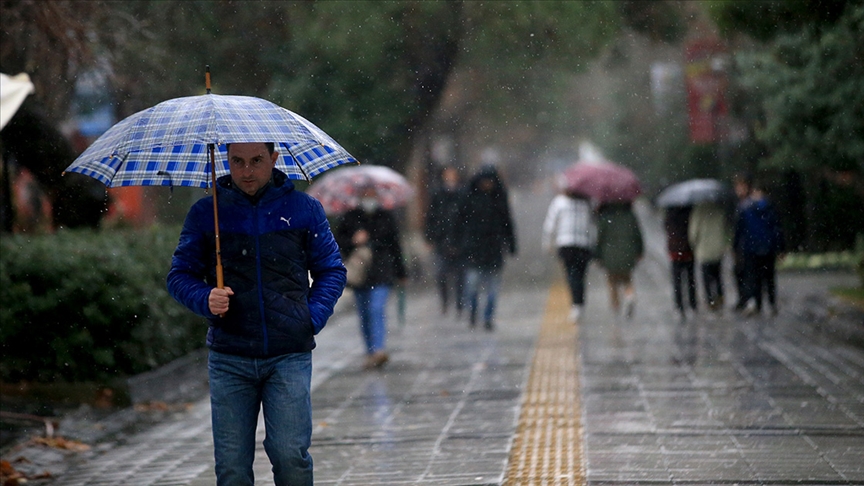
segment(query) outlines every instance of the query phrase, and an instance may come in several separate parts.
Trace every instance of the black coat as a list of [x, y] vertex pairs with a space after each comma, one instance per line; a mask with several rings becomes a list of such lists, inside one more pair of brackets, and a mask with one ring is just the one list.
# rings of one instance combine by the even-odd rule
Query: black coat
[[347, 211], [338, 222], [334, 235], [345, 260], [356, 249], [351, 240], [354, 234], [363, 228], [370, 234], [369, 246], [372, 251], [372, 263], [367, 272], [367, 278], [362, 288], [368, 288], [377, 285], [393, 285], [397, 279], [403, 279], [407, 277], [396, 221], [391, 213], [381, 209], [368, 213], [359, 208]]
[[669, 256], [672, 261], [688, 262], [694, 260], [693, 251], [689, 243], [688, 230], [690, 215], [693, 206], [685, 206], [683, 207], [670, 207], [665, 210], [664, 226], [666, 231], [667, 241], [667, 248]]
[[[467, 267], [488, 270], [500, 269], [503, 265], [505, 251], [515, 255], [517, 250], [515, 234], [506, 192], [494, 168], [486, 167], [473, 177], [470, 182], [459, 212], [458, 237], [461, 257]], [[493, 183], [493, 189], [487, 192], [480, 189], [482, 179], [490, 179]]]
[[459, 243], [458, 220], [463, 194], [461, 190], [441, 188], [433, 194], [427, 213], [425, 223], [425, 235], [427, 239], [435, 248], [435, 252], [448, 262], [458, 264], [460, 247]]

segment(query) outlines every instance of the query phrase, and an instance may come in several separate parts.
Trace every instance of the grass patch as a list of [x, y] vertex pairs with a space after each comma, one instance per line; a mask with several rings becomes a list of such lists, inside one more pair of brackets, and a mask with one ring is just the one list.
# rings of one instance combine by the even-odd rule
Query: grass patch
[[864, 287], [855, 287], [853, 288], [843, 287], [831, 289], [831, 293], [836, 296], [850, 303], [863, 310], [864, 310]]
[[855, 269], [859, 262], [861, 257], [856, 252], [850, 251], [834, 252], [816, 254], [798, 253], [789, 253], [783, 259], [778, 262], [778, 270], [808, 270], [831, 269]]

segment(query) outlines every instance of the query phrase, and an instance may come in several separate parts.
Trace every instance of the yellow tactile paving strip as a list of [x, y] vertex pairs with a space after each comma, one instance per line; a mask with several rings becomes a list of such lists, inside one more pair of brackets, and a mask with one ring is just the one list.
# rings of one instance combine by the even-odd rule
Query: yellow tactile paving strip
[[507, 472], [504, 484], [508, 486], [527, 485], [581, 485], [586, 483], [582, 461], [582, 436], [578, 362], [576, 354], [577, 346], [578, 326], [567, 321], [570, 302], [566, 287], [562, 281], [551, 287], [536, 347], [529, 379], [516, 433], [510, 455]]

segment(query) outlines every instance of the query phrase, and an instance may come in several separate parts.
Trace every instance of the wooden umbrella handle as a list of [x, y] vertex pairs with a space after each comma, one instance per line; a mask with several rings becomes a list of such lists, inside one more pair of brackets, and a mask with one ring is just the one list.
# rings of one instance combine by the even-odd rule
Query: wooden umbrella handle
[[216, 183], [215, 148], [215, 144], [208, 144], [210, 154], [211, 170], [211, 177], [213, 192], [214, 227], [215, 233], [216, 270], [217, 288], [222, 289], [224, 286], [223, 269], [221, 259], [221, 250], [219, 226], [218, 215], [218, 208]]

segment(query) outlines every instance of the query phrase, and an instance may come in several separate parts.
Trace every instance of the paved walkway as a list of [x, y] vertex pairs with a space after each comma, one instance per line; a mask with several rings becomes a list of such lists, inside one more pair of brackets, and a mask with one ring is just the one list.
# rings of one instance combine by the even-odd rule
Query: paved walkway
[[[680, 324], [673, 316], [662, 251], [653, 250], [637, 272], [638, 304], [633, 321], [619, 320], [608, 311], [603, 274], [594, 267], [590, 270], [587, 314], [578, 327], [562, 325], [567, 299], [560, 285], [515, 266], [508, 273], [495, 332], [469, 331], [464, 320], [439, 315], [436, 299], [424, 291], [409, 294], [404, 326], [397, 323], [393, 306], [390, 342], [392, 361], [383, 371], [361, 371], [360, 339], [353, 312], [342, 312], [322, 331], [314, 358], [313, 391], [314, 424], [313, 445], [317, 485], [416, 484], [441, 485], [498, 484], [864, 484], [864, 348], [848, 344], [848, 337], [833, 330], [859, 326], [862, 313], [841, 315], [824, 305], [827, 286], [853, 283], [851, 274], [785, 274], [780, 281], [780, 316], [742, 319], [729, 314], [715, 319], [704, 315]], [[140, 420], [85, 452], [72, 454], [37, 448], [18, 451], [35, 465], [55, 472], [53, 480], [33, 480], [29, 484], [94, 485], [214, 485], [208, 399], [201, 399], [187, 408], [164, 413], [142, 428]], [[533, 382], [549, 374], [531, 372], [544, 365], [540, 356], [560, 359], [565, 379], [534, 387]], [[255, 464], [257, 484], [271, 484], [266, 456], [260, 449]], [[60, 431], [75, 431], [87, 439], [83, 424], [61, 424]], [[526, 413], [529, 407], [563, 398], [565, 402]], [[118, 415], [88, 426], [104, 430]], [[526, 420], [544, 424], [541, 430], [525, 428]], [[125, 411], [120, 414], [146, 416], [155, 412]], [[554, 393], [572, 388], [576, 393]]]

